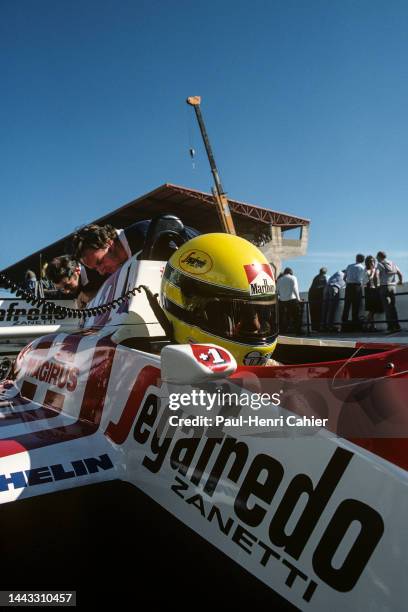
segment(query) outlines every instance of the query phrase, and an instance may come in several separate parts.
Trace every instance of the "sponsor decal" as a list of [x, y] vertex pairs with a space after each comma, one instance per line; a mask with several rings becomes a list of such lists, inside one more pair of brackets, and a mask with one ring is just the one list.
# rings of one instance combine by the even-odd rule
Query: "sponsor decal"
[[[286, 467], [271, 450], [255, 453], [250, 443], [225, 434], [220, 426], [200, 426], [186, 427], [170, 424], [171, 412], [168, 407], [161, 408], [161, 398], [150, 392], [139, 411], [133, 430], [134, 441], [145, 449], [142, 465], [154, 476], [162, 472], [165, 478], [173, 471], [174, 481], [169, 477], [168, 485], [173, 494], [178, 497], [198, 523], [202, 520], [204, 533], [210, 522], [218, 539], [226, 538], [237, 547], [237, 555], [250, 555], [255, 566], [270, 569], [276, 580], [299, 594], [304, 603], [311, 602], [321, 583], [340, 593], [350, 592], [359, 580], [384, 533], [384, 522], [379, 512], [368, 504], [355, 498], [348, 498], [342, 480], [354, 457], [354, 453], [339, 446], [323, 460], [317, 476], [312, 477], [300, 470], [289, 480]], [[351, 528], [355, 528], [353, 537], [349, 537]]]
[[257, 351], [251, 351], [244, 356], [243, 362], [245, 365], [252, 366], [265, 365], [268, 359], [270, 358], [272, 353], [262, 354], [261, 352]]
[[210, 347], [198, 344], [192, 344], [191, 347], [194, 356], [197, 361], [213, 371], [222, 372], [226, 370], [231, 363], [229, 355], [226, 351], [219, 347]]
[[25, 376], [32, 378], [35, 378], [41, 382], [45, 382], [51, 385], [57, 386], [61, 389], [65, 387], [68, 391], [72, 392], [76, 389], [78, 380], [79, 369], [75, 367], [70, 367], [60, 363], [55, 363], [52, 359], [44, 361], [43, 359], [36, 359], [29, 356], [25, 371]]
[[213, 262], [211, 256], [203, 251], [195, 250], [191, 250], [184, 254], [179, 260], [179, 264], [182, 270], [189, 273], [198, 275], [207, 273], [211, 270], [213, 266]]
[[0, 493], [8, 491], [12, 488], [17, 489], [59, 481], [96, 473], [100, 471], [106, 471], [114, 468], [113, 462], [107, 453], [96, 457], [91, 457], [72, 461], [69, 465], [59, 464], [34, 468], [28, 470], [12, 472], [8, 474], [0, 474]]
[[[69, 425], [48, 428], [48, 423], [44, 421], [44, 429], [40, 432], [24, 432], [14, 436], [12, 440], [6, 439], [0, 440], [0, 457], [5, 457], [19, 452], [42, 448], [62, 442], [92, 435], [98, 430], [104, 406], [113, 360], [117, 345], [111, 341], [110, 336], [98, 338], [90, 363], [84, 364], [84, 370], [89, 368], [88, 374], [77, 420]], [[74, 391], [77, 384], [78, 369], [60, 364], [60, 371], [55, 371], [52, 358], [41, 360], [42, 364], [31, 362], [31, 353], [28, 362], [33, 364], [33, 373], [39, 381], [41, 376], [51, 384], [56, 385], [64, 383], [65, 390]], [[64, 396], [53, 391], [50, 397], [50, 391], [37, 384], [24, 380], [22, 390], [26, 398], [34, 399], [38, 405], [52, 405], [57, 409], [61, 408]], [[73, 360], [79, 346], [82, 334], [67, 335], [62, 345], [57, 342], [58, 347], [65, 345], [66, 349], [65, 360], [69, 360], [69, 345]], [[58, 336], [54, 335], [45, 338], [32, 349], [50, 349]], [[23, 417], [25, 412], [18, 413]]]
[[47, 305], [43, 305], [42, 308], [28, 307], [27, 306], [26, 302], [13, 302], [9, 303], [2, 301], [1, 306], [7, 306], [7, 308], [0, 308], [0, 322], [9, 322], [12, 326], [23, 325], [35, 325], [54, 324], [58, 321], [68, 318], [66, 313], [55, 312], [53, 308]]
[[244, 265], [245, 272], [248, 280], [250, 295], [255, 296], [275, 293], [275, 282], [273, 270], [269, 264], [261, 264], [257, 263], [253, 264]]

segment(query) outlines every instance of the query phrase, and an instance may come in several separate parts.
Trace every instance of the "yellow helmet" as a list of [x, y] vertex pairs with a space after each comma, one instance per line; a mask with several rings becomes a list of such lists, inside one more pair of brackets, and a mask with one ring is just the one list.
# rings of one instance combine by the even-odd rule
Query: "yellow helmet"
[[173, 325], [175, 341], [179, 343], [212, 343], [220, 345], [230, 351], [240, 365], [264, 365], [275, 348], [278, 331], [274, 272], [263, 254], [252, 244], [243, 238], [223, 233], [213, 233], [198, 236], [183, 244], [171, 257], [165, 268], [161, 289], [161, 300], [164, 311]]

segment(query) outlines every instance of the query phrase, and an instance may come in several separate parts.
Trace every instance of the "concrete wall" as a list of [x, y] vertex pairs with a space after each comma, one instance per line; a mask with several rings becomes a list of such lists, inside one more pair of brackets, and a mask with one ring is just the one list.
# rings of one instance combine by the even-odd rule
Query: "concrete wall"
[[300, 229], [300, 239], [295, 239], [291, 238], [285, 239], [285, 234], [280, 226], [270, 226], [271, 240], [261, 247], [260, 248], [270, 263], [274, 265], [277, 275], [280, 273], [282, 266], [282, 260], [292, 259], [305, 255], [307, 251], [309, 232], [309, 226], [302, 226]]

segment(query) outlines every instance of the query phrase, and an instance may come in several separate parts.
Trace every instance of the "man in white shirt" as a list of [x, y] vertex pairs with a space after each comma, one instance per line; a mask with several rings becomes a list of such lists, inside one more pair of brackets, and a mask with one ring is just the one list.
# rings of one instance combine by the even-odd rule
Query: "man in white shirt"
[[[365, 270], [364, 261], [365, 259], [363, 254], [357, 254], [355, 263], [348, 266], [346, 270], [344, 279], [346, 283], [344, 307], [342, 317], [342, 331], [360, 331], [361, 327], [360, 312], [362, 304], [363, 290], [363, 282]], [[352, 311], [352, 325], [350, 326], [348, 322], [350, 307]]]
[[297, 334], [301, 334], [301, 314], [300, 305], [301, 301], [299, 293], [297, 277], [296, 279], [291, 268], [285, 268], [284, 273], [277, 279], [277, 288], [279, 303], [279, 322], [280, 330], [284, 333], [292, 332]]

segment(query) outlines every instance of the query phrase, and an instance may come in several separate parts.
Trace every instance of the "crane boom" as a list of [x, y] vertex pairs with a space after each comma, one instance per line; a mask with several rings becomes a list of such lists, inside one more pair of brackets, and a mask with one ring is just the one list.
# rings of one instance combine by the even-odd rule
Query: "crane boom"
[[212, 174], [214, 179], [215, 187], [212, 191], [215, 199], [222, 226], [225, 232], [235, 235], [236, 233], [227, 198], [223, 189], [213, 154], [209, 139], [204, 122], [200, 106], [201, 100], [201, 96], [192, 96], [187, 98], [187, 104], [191, 105], [194, 108], [207, 154]]

